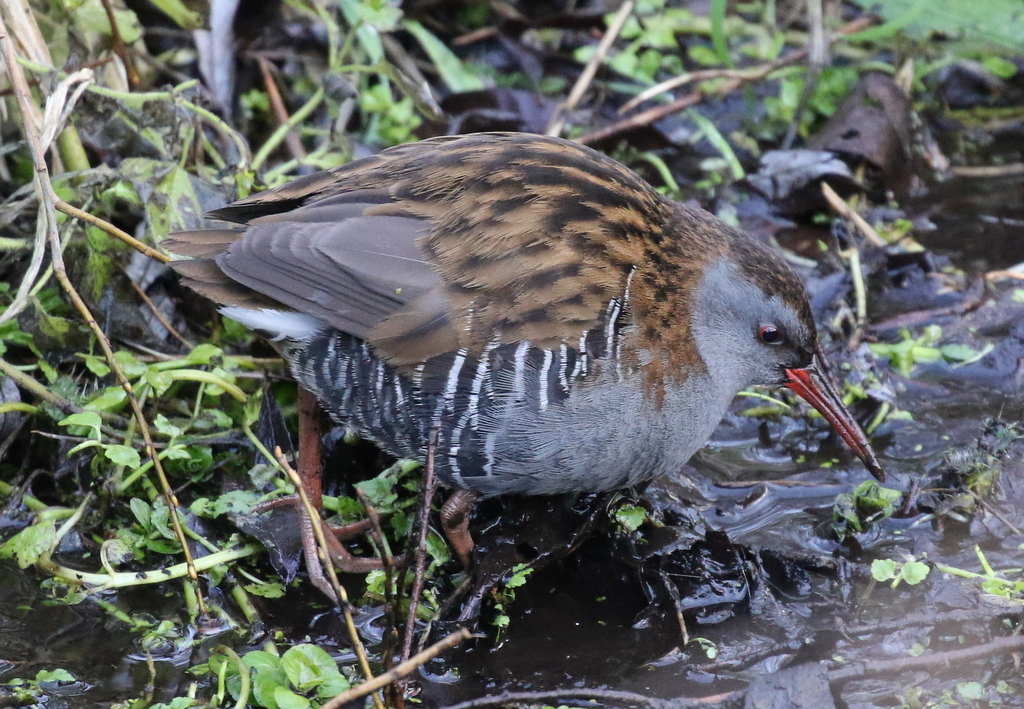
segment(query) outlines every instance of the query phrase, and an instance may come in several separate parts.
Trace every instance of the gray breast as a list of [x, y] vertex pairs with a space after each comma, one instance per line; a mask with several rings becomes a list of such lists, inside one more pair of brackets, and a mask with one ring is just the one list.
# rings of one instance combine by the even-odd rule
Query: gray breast
[[538, 348], [527, 342], [489, 345], [477, 358], [461, 351], [430, 359], [405, 376], [376, 356], [362, 340], [336, 330], [324, 330], [297, 344], [291, 354], [294, 376], [317, 396], [334, 418], [348, 424], [395, 456], [426, 459], [426, 442], [432, 429], [437, 429], [436, 471], [445, 484], [489, 495], [603, 491], [628, 486], [677, 469], [702, 445], [725, 411], [730, 397], [717, 394], [709, 381], [699, 376], [690, 377], [682, 387], [669, 389], [661, 406], [642, 390], [638, 374], [622, 373], [616, 363], [615, 341], [598, 332], [584, 334], [576, 347]]

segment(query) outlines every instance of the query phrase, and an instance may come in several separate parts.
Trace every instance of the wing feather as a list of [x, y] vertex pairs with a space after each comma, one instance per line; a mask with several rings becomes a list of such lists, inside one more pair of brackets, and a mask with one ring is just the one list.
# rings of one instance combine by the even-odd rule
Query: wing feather
[[[555, 347], [603, 326], [610, 300], [623, 297], [629, 275], [646, 260], [645, 246], [661, 239], [655, 232], [664, 222], [668, 203], [631, 171], [595, 152], [567, 141], [517, 134], [486, 134], [426, 140], [403, 146], [250, 197], [211, 213], [212, 217], [245, 225], [241, 228], [177, 234], [168, 243], [173, 251], [198, 257], [219, 270], [238, 287], [211, 286], [210, 265], [203, 266], [207, 293], [229, 306], [247, 290], [366, 340], [393, 364], [412, 364], [463, 348], [477, 352], [497, 337], [503, 342], [529, 340], [539, 347]], [[182, 273], [199, 267], [175, 264]]]

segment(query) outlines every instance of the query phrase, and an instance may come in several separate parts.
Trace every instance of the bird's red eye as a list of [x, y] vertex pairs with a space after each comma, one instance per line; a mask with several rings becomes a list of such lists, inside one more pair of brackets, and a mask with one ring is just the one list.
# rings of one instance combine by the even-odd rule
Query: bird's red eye
[[758, 337], [761, 342], [770, 345], [780, 344], [782, 341], [782, 335], [776, 327], [768, 325], [769, 326], [762, 326], [758, 332]]

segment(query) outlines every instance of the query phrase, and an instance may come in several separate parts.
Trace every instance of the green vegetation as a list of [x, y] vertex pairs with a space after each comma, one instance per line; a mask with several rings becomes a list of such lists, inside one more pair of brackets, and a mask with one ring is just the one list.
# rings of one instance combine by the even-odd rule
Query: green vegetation
[[853, 492], [840, 494], [836, 499], [833, 509], [832, 529], [841, 540], [848, 535], [862, 533], [871, 525], [892, 516], [895, 511], [895, 506], [902, 498], [902, 494], [899, 490], [883, 487], [873, 480], [862, 482]]

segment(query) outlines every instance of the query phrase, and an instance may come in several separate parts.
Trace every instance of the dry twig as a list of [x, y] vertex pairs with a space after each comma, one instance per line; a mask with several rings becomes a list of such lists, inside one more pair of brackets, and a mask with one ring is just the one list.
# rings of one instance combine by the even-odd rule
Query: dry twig
[[633, 11], [635, 4], [634, 0], [624, 0], [605, 33], [594, 54], [587, 63], [565, 102], [556, 110], [551, 118], [546, 131], [547, 135], [556, 137], [560, 135], [564, 126], [564, 115], [575, 108], [590, 85], [602, 60], [621, 31], [626, 21]]
[[170, 257], [143, 243], [112, 224], [94, 215], [69, 204], [55, 195], [54, 204], [55, 208], [67, 215], [85, 222], [100, 229], [109, 235], [118, 239], [147, 256], [162, 263], [170, 262]]
[[427, 458], [424, 476], [424, 499], [418, 514], [413, 586], [410, 594], [409, 607], [403, 639], [402, 661], [404, 662], [410, 658], [419, 598], [423, 588], [426, 562], [426, 543], [429, 532], [429, 517], [433, 499], [436, 493], [437, 483], [435, 472], [435, 452], [437, 440], [437, 429], [430, 431], [428, 442]]
[[827, 182], [821, 182], [821, 191], [831, 207], [843, 218], [851, 222], [864, 236], [871, 244], [881, 247], [885, 247], [889, 245], [866, 220], [843, 200]]
[[195, 344], [186, 338], [177, 331], [146, 293], [126, 272], [125, 276], [139, 297], [150, 310], [159, 323], [174, 337], [186, 347], [190, 350], [195, 348]]
[[133, 90], [139, 88], [141, 79], [128, 47], [124, 41], [110, 0], [102, 0], [102, 4], [106, 13], [111, 29], [112, 49], [124, 65], [129, 86]]
[[454, 647], [473, 635], [465, 628], [461, 628], [408, 660], [398, 665], [388, 672], [381, 675], [372, 680], [359, 685], [335, 697], [323, 705], [321, 709], [337, 709], [345, 704], [365, 695], [378, 690], [411, 674], [413, 671], [439, 655], [443, 651]]
[[[278, 122], [282, 126], [289, 126], [290, 120], [287, 110], [273, 75], [273, 66], [267, 58], [257, 55], [257, 60], [272, 109]], [[285, 136], [285, 141], [292, 158], [299, 161], [305, 159], [307, 154], [297, 133], [293, 130], [289, 129]]]
[[950, 168], [950, 172], [954, 175], [959, 177], [978, 178], [990, 178], [997, 177], [1012, 176], [1024, 174], [1024, 163], [1012, 163], [1004, 165], [978, 166], [954, 166]]
[[994, 281], [1007, 279], [1024, 280], [1024, 264], [1019, 264], [1011, 268], [991, 271], [985, 274], [986, 281]]
[[1009, 654], [1024, 650], [1024, 636], [1015, 635], [1007, 637], [1001, 637], [984, 644], [943, 652], [928, 653], [915, 657], [910, 657], [852, 663], [848, 666], [828, 673], [829, 682], [841, 682], [873, 676], [894, 674], [913, 670], [955, 666], [961, 666], [966, 662], [974, 661], [993, 656]]
[[[699, 91], [687, 95], [661, 106], [657, 106], [580, 137], [576, 141], [585, 144], [595, 143], [624, 131], [648, 125], [666, 116], [694, 105], [702, 100], [706, 95]], [[709, 95], [726, 95], [742, 85], [763, 78], [776, 69], [804, 58], [808, 55], [808, 47], [794, 52], [783, 59], [748, 70], [724, 70], [720, 72], [720, 77], [732, 79], [707, 93]], [[843, 36], [855, 33], [869, 26], [874, 19], [869, 16], [859, 18], [843, 27], [837, 32], [837, 36]], [[684, 78], [680, 77], [676, 86], [698, 79], [696, 73]], [[713, 78], [704, 74], [703, 78]]]
[[787, 56], [768, 63], [743, 69], [713, 69], [688, 72], [672, 78], [646, 89], [623, 105], [617, 112], [621, 115], [627, 113], [645, 101], [656, 96], [687, 84], [717, 79], [734, 79], [742, 81], [754, 81], [765, 77], [771, 72], [795, 63], [807, 56], [807, 49], [795, 51]]
[[[648, 125], [668, 115], [682, 110], [698, 103], [706, 96], [700, 92], [695, 92], [682, 97], [662, 106], [655, 107], [634, 115], [605, 127], [586, 134], [576, 140], [580, 143], [586, 145], [598, 142], [616, 135], [621, 132]], [[718, 95], [724, 95], [730, 93], [744, 83], [739, 79], [733, 79], [714, 91]]]

